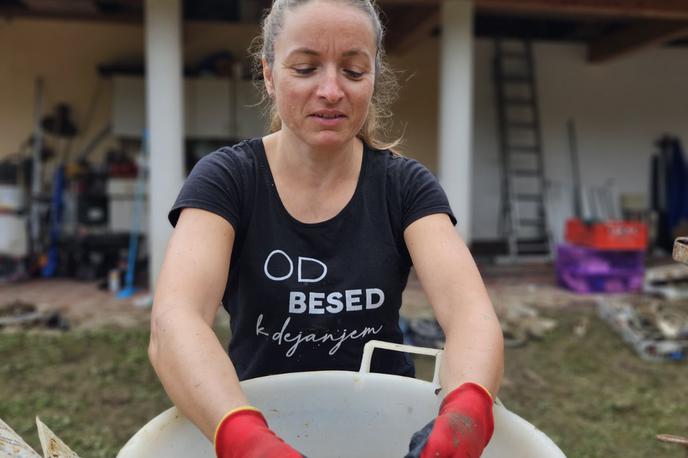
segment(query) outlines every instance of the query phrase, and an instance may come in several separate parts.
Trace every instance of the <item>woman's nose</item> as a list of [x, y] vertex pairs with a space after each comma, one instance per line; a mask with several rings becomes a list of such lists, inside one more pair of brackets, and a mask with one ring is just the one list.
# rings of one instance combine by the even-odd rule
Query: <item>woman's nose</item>
[[336, 69], [329, 69], [324, 72], [319, 83], [317, 95], [325, 99], [331, 103], [339, 101], [343, 96], [343, 91], [340, 84], [338, 73]]

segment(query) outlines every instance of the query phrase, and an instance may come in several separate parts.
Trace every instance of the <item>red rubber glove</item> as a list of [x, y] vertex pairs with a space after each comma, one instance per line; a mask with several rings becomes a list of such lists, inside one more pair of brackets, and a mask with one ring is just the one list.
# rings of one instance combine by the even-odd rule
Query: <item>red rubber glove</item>
[[438, 416], [421, 430], [415, 433], [410, 443], [410, 451], [405, 458], [476, 458], [480, 456], [493, 434], [494, 424], [492, 409], [493, 401], [488, 391], [480, 385], [473, 383], [464, 383], [446, 396], [441, 405]]
[[215, 449], [217, 458], [302, 458], [301, 454], [287, 444], [268, 428], [267, 422], [259, 410], [252, 407], [242, 407], [231, 411], [220, 421], [215, 433]]

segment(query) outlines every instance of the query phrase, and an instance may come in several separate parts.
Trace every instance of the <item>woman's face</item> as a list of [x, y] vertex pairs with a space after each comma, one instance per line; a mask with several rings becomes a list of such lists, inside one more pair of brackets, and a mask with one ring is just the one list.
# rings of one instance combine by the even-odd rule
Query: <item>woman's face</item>
[[366, 119], [374, 89], [375, 75], [376, 40], [370, 18], [356, 7], [331, 1], [314, 0], [286, 13], [282, 31], [274, 43], [275, 58], [272, 68], [263, 62], [266, 88], [276, 104], [282, 123], [282, 129], [294, 135], [307, 144], [315, 148], [330, 149], [344, 146], [356, 136]]

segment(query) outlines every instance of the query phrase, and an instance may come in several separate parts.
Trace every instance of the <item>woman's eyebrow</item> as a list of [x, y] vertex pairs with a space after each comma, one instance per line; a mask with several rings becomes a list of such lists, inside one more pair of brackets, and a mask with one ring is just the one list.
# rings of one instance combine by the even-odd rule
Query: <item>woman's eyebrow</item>
[[[351, 57], [362, 56], [370, 58], [370, 54], [364, 49], [355, 48], [342, 53], [342, 57]], [[292, 50], [287, 57], [297, 54], [303, 54], [311, 56], [320, 56], [319, 52], [310, 48], [303, 47]]]
[[293, 50], [289, 53], [287, 57], [289, 57], [295, 54], [303, 54], [315, 56], [319, 56], [320, 54], [316, 51], [312, 49], [308, 48], [298, 48], [294, 50]]
[[350, 57], [363, 56], [369, 58], [371, 57], [369, 53], [366, 50], [362, 49], [355, 48], [350, 50], [343, 53], [343, 57]]

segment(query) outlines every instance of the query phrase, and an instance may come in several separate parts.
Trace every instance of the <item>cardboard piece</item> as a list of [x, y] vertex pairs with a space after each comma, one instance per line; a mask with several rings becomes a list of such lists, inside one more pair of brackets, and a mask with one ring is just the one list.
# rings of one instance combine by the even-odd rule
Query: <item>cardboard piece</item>
[[10, 427], [0, 418], [0, 457], [7, 458], [40, 458], [40, 456]]
[[78, 455], [67, 446], [44, 424], [43, 424], [37, 416], [36, 419], [39, 437], [43, 450], [44, 458], [79, 458]]
[[[41, 456], [37, 453], [10, 427], [0, 418], [0, 458], [41, 458]], [[78, 455], [67, 446], [44, 424], [36, 416], [36, 421], [39, 437], [43, 450], [43, 458], [79, 458]]]

